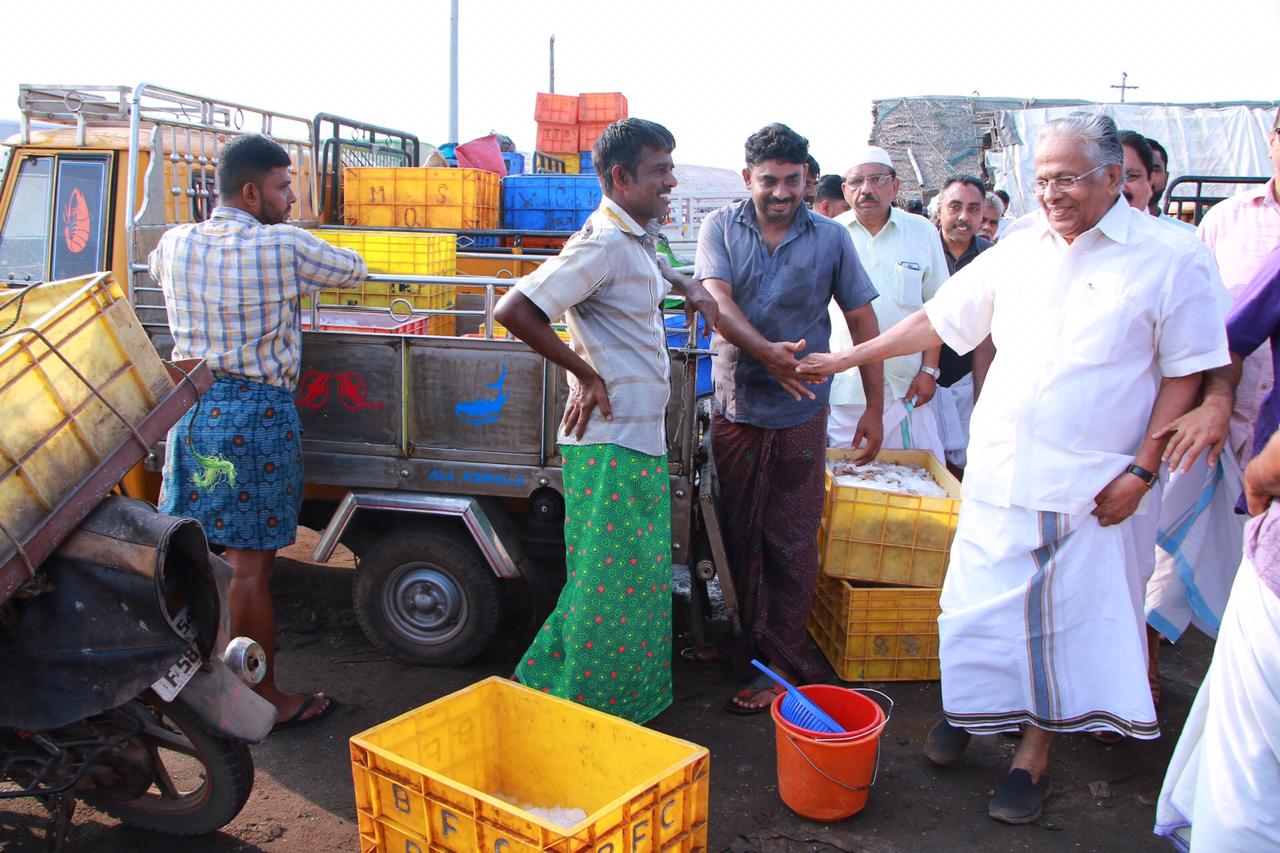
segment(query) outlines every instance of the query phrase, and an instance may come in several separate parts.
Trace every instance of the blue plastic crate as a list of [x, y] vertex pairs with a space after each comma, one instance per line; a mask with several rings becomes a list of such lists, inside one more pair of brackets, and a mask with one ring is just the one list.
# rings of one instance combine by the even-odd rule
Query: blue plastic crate
[[599, 205], [602, 195], [596, 175], [560, 175], [559, 174], [510, 176], [502, 180], [502, 228], [524, 230], [577, 231]]
[[523, 154], [512, 152], [503, 152], [502, 156], [508, 175], [521, 175], [524, 171], [525, 158]]
[[459, 251], [475, 250], [486, 248], [495, 248], [499, 246], [499, 238], [495, 236], [469, 236], [460, 234], [458, 240], [458, 247]]
[[583, 151], [579, 153], [579, 170], [581, 174], [593, 174], [594, 171], [591, 151]]
[[[683, 315], [669, 315], [664, 318], [668, 347], [684, 347], [687, 341], [686, 320]], [[712, 362], [710, 356], [697, 356], [696, 397], [710, 396], [714, 390], [712, 376]], [[709, 349], [711, 335], [703, 318], [698, 315], [698, 348]]]

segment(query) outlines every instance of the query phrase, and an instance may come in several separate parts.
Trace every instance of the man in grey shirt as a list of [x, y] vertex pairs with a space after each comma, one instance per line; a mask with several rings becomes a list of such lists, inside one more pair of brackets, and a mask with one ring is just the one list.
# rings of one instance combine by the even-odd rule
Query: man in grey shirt
[[[663, 126], [633, 117], [610, 124], [593, 147], [593, 162], [603, 190], [601, 205], [559, 253], [507, 293], [496, 308], [494, 317], [538, 353], [567, 370], [570, 392], [559, 442], [563, 463], [567, 581], [556, 607], [521, 660], [515, 676], [526, 685], [644, 724], [671, 703], [670, 638], [671, 525], [664, 415], [669, 395], [669, 365], [661, 307], [670, 281], [714, 326], [718, 306], [699, 284], [660, 269], [655, 256], [656, 220], [667, 213], [670, 192], [677, 184], [673, 171], [674, 138]], [[548, 323], [563, 315], [567, 318], [572, 344], [561, 342]]]
[[[820, 377], [796, 373], [796, 363], [808, 352], [827, 352], [831, 327], [827, 306], [833, 297], [842, 310], [854, 341], [866, 341], [879, 333], [870, 302], [877, 294], [861, 265], [847, 230], [827, 218], [813, 215], [802, 203], [808, 155], [807, 140], [782, 124], [770, 124], [747, 139], [744, 177], [752, 197], [710, 213], [700, 228], [695, 274], [719, 304], [713, 371], [715, 389], [712, 446], [722, 490], [723, 530], [744, 624], [744, 641], [726, 650], [740, 675], [749, 676], [751, 656], [765, 657], [783, 676], [805, 683], [817, 674], [805, 640], [805, 626], [819, 571], [816, 540], [822, 513], [829, 386]], [[871, 393], [855, 446], [865, 439], [859, 460], [871, 460], [882, 441], [882, 393]], [[772, 681], [757, 681], [727, 701], [726, 710], [750, 715], [766, 710], [774, 695]], [[861, 368], [865, 388], [883, 389], [882, 365], [869, 363]]]

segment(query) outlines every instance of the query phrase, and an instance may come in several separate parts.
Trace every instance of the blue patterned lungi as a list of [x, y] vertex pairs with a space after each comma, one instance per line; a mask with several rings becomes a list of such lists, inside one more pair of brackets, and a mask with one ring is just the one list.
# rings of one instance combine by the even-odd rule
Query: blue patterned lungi
[[[238, 549], [273, 550], [294, 543], [302, 497], [303, 473], [300, 423], [291, 393], [287, 389], [239, 378], [219, 377], [193, 410], [189, 411], [168, 433], [159, 508], [163, 513], [198, 519], [212, 543]], [[221, 456], [235, 465], [234, 484], [224, 477], [206, 488], [196, 484], [195, 477], [202, 469], [192, 450], [205, 457]]]

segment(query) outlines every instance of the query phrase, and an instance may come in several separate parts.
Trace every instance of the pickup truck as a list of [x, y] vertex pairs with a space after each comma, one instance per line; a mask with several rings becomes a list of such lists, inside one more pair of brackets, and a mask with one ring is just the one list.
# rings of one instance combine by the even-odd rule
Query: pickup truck
[[[305, 481], [304, 523], [321, 532], [313, 559], [325, 563], [341, 542], [355, 552], [354, 605], [360, 623], [371, 642], [395, 658], [420, 664], [459, 665], [481, 654], [500, 627], [506, 584], [525, 583], [541, 609], [550, 608], [561, 582], [553, 565], [563, 557], [563, 487], [556, 435], [568, 392], [562, 371], [494, 327], [492, 308], [507, 286], [561, 246], [567, 233], [491, 231], [460, 233], [456, 275], [372, 277], [398, 290], [447, 286], [457, 294], [446, 307], [420, 308], [409, 304], [343, 309], [370, 322], [335, 330], [318, 303], [305, 310], [302, 379], [295, 395], [304, 431]], [[239, 132], [265, 132], [291, 154], [298, 200], [290, 221], [303, 227], [342, 228], [341, 170], [347, 166], [417, 166], [421, 144], [412, 134], [324, 114], [310, 119], [143, 84], [133, 88], [20, 86], [21, 122], [0, 196], [0, 286], [12, 287], [104, 270], [115, 272], [161, 355], [172, 349], [162, 296], [148, 272], [147, 257], [168, 227], [205, 218], [215, 204], [214, 176], [220, 147]], [[685, 345], [672, 348], [672, 391], [667, 413], [674, 563], [703, 582], [719, 574], [731, 619], [735, 610], [714, 508], [712, 464], [704, 441], [707, 419], [696, 390], [697, 359], [711, 356], [685, 331]], [[162, 451], [158, 448], [122, 484], [133, 495], [155, 498]], [[448, 318], [448, 323], [390, 324], [389, 311], [400, 320]]]

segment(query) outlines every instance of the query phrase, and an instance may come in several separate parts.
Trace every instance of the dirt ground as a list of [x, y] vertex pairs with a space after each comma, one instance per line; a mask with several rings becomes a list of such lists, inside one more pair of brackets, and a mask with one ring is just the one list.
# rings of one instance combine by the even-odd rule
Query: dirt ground
[[[1054, 792], [1039, 823], [1021, 827], [998, 825], [986, 816], [986, 805], [1017, 743], [1006, 737], [975, 738], [961, 764], [941, 771], [922, 757], [922, 741], [937, 717], [940, 701], [937, 683], [871, 684], [892, 696], [897, 708], [883, 738], [880, 774], [865, 811], [840, 823], [820, 824], [797, 817], [777, 797], [773, 723], [767, 714], [748, 718], [729, 716], [720, 706], [736, 685], [722, 668], [675, 658], [675, 704], [651, 724], [656, 729], [706, 746], [711, 750], [710, 850], [739, 852], [860, 851], [1119, 851], [1166, 850], [1167, 844], [1151, 834], [1155, 800], [1167, 761], [1211, 654], [1212, 644], [1196, 632], [1162, 651], [1163, 701], [1161, 739], [1104, 747], [1081, 735], [1059, 737], [1053, 757]], [[305, 531], [301, 541], [278, 559], [274, 590], [280, 625], [279, 679], [287, 689], [323, 689], [342, 703], [327, 720], [278, 734], [253, 750], [257, 773], [254, 792], [240, 816], [218, 834], [180, 840], [133, 830], [81, 804], [68, 843], [69, 850], [206, 853], [237, 851], [358, 851], [348, 743], [349, 736], [490, 675], [509, 675], [536, 626], [523, 602], [515, 600], [499, 637], [482, 657], [463, 669], [423, 669], [395, 662], [377, 652], [359, 630], [351, 607], [351, 569], [307, 563], [313, 536]], [[42, 808], [28, 800], [0, 800], [0, 851], [41, 850], [46, 821]]]

